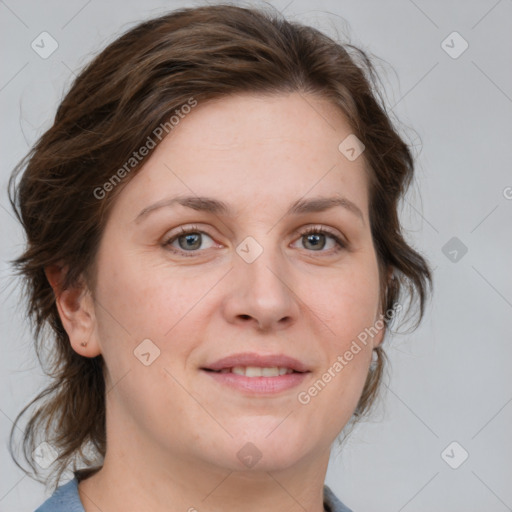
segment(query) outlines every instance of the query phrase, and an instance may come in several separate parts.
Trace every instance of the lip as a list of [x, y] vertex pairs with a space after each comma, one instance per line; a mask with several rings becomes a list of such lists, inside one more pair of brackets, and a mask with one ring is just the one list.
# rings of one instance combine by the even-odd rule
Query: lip
[[[229, 356], [218, 360], [213, 363], [201, 368], [203, 372], [221, 384], [244, 393], [248, 393], [254, 395], [270, 395], [285, 391], [295, 387], [302, 383], [311, 371], [305, 364], [294, 358], [282, 354], [276, 355], [262, 355], [254, 353], [242, 353]], [[273, 377], [248, 377], [241, 375], [230, 373], [218, 373], [221, 369], [232, 368], [236, 366], [277, 367], [283, 367], [293, 369], [295, 373], [281, 375]]]
[[309, 374], [309, 372], [287, 374], [275, 377], [248, 377], [231, 373], [218, 373], [211, 371], [201, 370], [208, 376], [209, 376], [217, 382], [244, 393], [248, 393], [254, 395], [267, 395], [276, 394], [290, 389], [299, 386]]
[[309, 372], [310, 370], [304, 363], [294, 358], [282, 354], [268, 355], [263, 355], [255, 353], [241, 353], [225, 357], [203, 367], [204, 370], [210, 370], [219, 371], [226, 368], [232, 368], [238, 366], [249, 367], [247, 366], [266, 367], [284, 367], [289, 368], [297, 372]]

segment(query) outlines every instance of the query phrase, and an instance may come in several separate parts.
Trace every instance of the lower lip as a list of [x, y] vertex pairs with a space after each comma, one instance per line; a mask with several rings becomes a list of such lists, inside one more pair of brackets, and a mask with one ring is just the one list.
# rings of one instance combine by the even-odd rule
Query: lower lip
[[301, 373], [294, 373], [273, 377], [248, 377], [241, 375], [230, 373], [224, 373], [202, 370], [217, 381], [225, 385], [243, 392], [250, 392], [260, 394], [275, 394], [295, 387], [303, 382], [309, 372]]

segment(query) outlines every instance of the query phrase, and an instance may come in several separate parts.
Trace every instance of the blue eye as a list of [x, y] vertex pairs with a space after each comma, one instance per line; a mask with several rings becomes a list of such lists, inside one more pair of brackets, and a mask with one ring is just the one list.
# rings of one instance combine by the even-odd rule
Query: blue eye
[[[336, 235], [325, 228], [317, 227], [311, 227], [300, 233], [300, 239], [303, 240], [303, 244], [310, 244], [311, 247], [316, 248], [321, 248], [318, 250], [314, 249], [313, 252], [337, 252], [347, 247], [345, 243]], [[334, 251], [325, 251], [321, 250], [326, 247], [326, 237], [334, 241]]]
[[[164, 247], [175, 253], [188, 257], [193, 256], [200, 252], [200, 249], [209, 249], [215, 245], [211, 243], [210, 247], [202, 247], [205, 236], [213, 242], [213, 239], [206, 233], [195, 226], [192, 226], [187, 229], [180, 227], [181, 231], [168, 239], [163, 243]], [[303, 248], [307, 244], [311, 248], [311, 252], [328, 253], [336, 253], [343, 249], [346, 249], [346, 245], [337, 235], [322, 227], [310, 227], [300, 232], [298, 240], [303, 240]], [[331, 239], [331, 247], [327, 250], [323, 250], [328, 244], [328, 239]], [[174, 246], [176, 241], [179, 247]]]
[[[177, 234], [165, 241], [164, 246], [174, 252], [180, 254], [198, 252], [197, 249], [201, 248], [203, 240], [203, 235], [211, 239], [209, 235], [193, 226], [188, 229], [181, 228], [181, 232]], [[176, 240], [178, 243], [179, 249], [172, 245]]]

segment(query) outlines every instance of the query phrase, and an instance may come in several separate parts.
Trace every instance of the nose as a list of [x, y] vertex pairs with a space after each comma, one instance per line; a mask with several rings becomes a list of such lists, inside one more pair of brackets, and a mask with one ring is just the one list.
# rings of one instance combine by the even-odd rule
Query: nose
[[252, 325], [261, 331], [279, 330], [288, 327], [297, 321], [300, 312], [299, 299], [294, 288], [290, 272], [286, 267], [286, 261], [279, 251], [266, 246], [254, 261], [249, 258], [245, 258], [242, 251], [233, 255], [233, 269], [230, 273], [229, 290], [223, 303], [224, 315], [229, 323], [244, 325]]

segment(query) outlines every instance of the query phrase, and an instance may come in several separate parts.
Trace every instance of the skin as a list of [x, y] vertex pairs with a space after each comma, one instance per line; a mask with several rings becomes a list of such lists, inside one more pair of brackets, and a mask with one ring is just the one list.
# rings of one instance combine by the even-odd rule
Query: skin
[[[269, 96], [238, 95], [197, 105], [150, 155], [139, 173], [122, 189], [109, 217], [96, 258], [94, 291], [78, 287], [59, 292], [57, 272], [46, 272], [58, 296], [58, 309], [74, 350], [87, 358], [102, 354], [107, 366], [107, 452], [102, 470], [79, 484], [79, 493], [86, 512], [122, 510], [129, 511], [239, 510], [242, 502], [244, 511], [323, 511], [322, 494], [331, 445], [355, 410], [368, 372], [373, 347], [382, 342], [382, 330], [305, 406], [296, 397], [319, 379], [365, 328], [372, 326], [379, 317], [379, 276], [368, 216], [368, 196], [364, 157], [349, 162], [337, 147], [352, 132], [344, 117], [322, 98], [294, 93]], [[250, 396], [217, 383], [200, 368], [218, 359], [239, 352], [288, 355], [306, 363], [311, 371], [301, 386], [271, 396]], [[179, 205], [159, 208], [135, 221], [138, 214], [148, 206], [177, 194], [207, 196], [226, 201], [234, 210], [233, 217], [202, 212]], [[362, 211], [362, 218], [339, 206], [323, 212], [283, 216], [293, 202], [301, 198], [337, 196], [348, 198]], [[183, 227], [195, 226], [203, 238], [185, 255], [173, 253], [165, 243]], [[335, 241], [326, 235], [315, 248], [301, 232], [310, 225], [329, 228], [347, 244], [337, 253]], [[160, 350], [160, 356], [146, 367], [133, 353], [143, 339], [150, 339]], [[248, 263], [235, 250], [250, 235], [264, 250], [254, 262]], [[236, 453], [250, 441], [262, 456], [254, 467], [243, 466]], [[170, 242], [185, 254], [186, 240]]]

